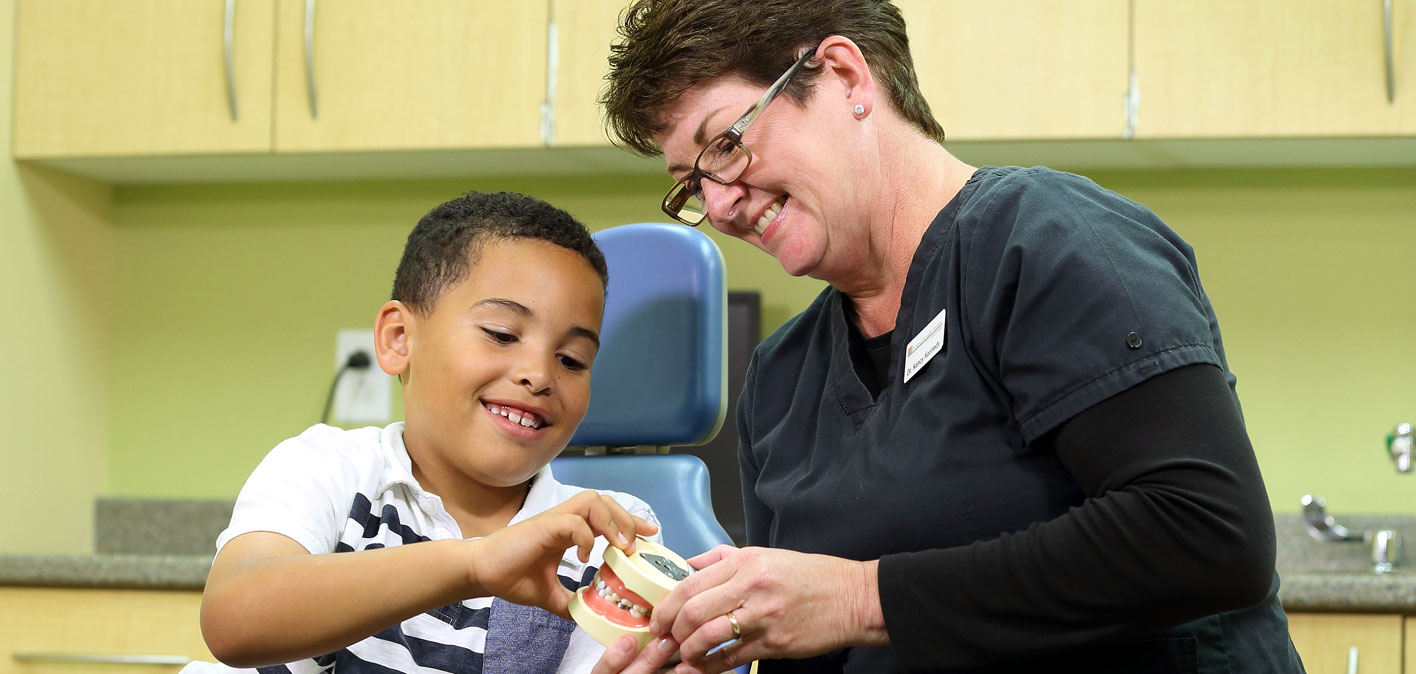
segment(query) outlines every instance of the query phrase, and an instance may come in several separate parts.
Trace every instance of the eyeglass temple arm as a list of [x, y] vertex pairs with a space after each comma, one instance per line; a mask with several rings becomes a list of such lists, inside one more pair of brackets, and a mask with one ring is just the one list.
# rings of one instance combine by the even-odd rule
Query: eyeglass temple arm
[[804, 52], [792, 66], [788, 68], [729, 130], [735, 141], [740, 140], [742, 135], [761, 113], [772, 99], [781, 93], [797, 70], [815, 53], [815, 48], [808, 48]]

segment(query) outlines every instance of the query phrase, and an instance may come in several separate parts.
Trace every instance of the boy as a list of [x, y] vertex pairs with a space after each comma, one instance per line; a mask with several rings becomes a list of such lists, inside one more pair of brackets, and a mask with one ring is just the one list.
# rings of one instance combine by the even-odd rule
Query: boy
[[585, 227], [561, 210], [523, 195], [469, 193], [431, 210], [410, 233], [389, 301], [378, 312], [375, 331], [377, 361], [386, 373], [398, 376], [404, 393], [404, 423], [346, 431], [319, 424], [276, 447], [256, 469], [240, 493], [229, 528], [220, 535], [202, 606], [202, 632], [213, 654], [225, 664], [276, 672], [355, 671], [584, 671], [603, 653], [597, 643], [566, 619], [570, 590], [593, 576], [604, 549], [596, 534], [630, 551], [634, 536], [658, 530], [649, 506], [631, 496], [560, 486], [546, 465], [566, 444], [587, 410], [591, 365], [597, 352], [607, 279], [606, 263]]

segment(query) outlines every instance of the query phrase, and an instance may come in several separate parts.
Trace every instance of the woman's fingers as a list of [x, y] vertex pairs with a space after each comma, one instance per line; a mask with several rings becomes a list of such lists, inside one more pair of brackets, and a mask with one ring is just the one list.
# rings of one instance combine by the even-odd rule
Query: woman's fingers
[[718, 562], [724, 558], [732, 555], [739, 551], [737, 547], [723, 544], [716, 546], [708, 551], [687, 560], [690, 565], [696, 570], [700, 570]]
[[665, 636], [671, 632], [676, 636], [685, 637], [697, 627], [697, 622], [691, 625], [683, 624], [680, 612], [686, 603], [701, 593], [727, 582], [733, 575], [736, 569], [736, 563], [715, 563], [730, 557], [740, 551], [729, 546], [722, 546], [694, 558], [695, 561], [718, 552], [717, 557], [711, 565], [700, 569], [682, 581], [662, 600], [655, 604], [651, 620], [650, 631], [656, 635]]
[[[732, 660], [749, 640], [748, 635], [742, 632], [742, 628], [751, 621], [751, 614], [741, 608], [734, 611], [726, 611], [720, 615], [707, 620], [684, 641], [680, 647], [680, 653], [684, 662], [700, 665], [705, 662]], [[735, 635], [733, 628], [733, 619], [737, 620], [739, 627], [739, 635]], [[728, 650], [734, 651], [730, 654], [721, 653]], [[725, 668], [729, 669], [738, 665], [734, 664]], [[715, 649], [720, 651], [709, 653]]]
[[653, 639], [636, 655], [637, 642], [631, 637], [625, 636], [607, 648], [606, 652], [591, 670], [591, 674], [649, 674], [660, 672], [678, 648], [676, 643], [667, 639]]
[[635, 658], [637, 643], [633, 637], [626, 635], [607, 647], [604, 654], [591, 670], [591, 674], [622, 674]]

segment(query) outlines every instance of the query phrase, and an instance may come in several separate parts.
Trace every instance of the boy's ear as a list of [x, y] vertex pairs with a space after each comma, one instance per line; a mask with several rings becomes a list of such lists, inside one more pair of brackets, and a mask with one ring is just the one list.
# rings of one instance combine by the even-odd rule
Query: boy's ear
[[390, 300], [383, 305], [377, 314], [374, 335], [376, 355], [380, 368], [387, 374], [401, 377], [408, 369], [411, 352], [409, 335], [411, 324], [416, 318], [410, 308], [400, 301]]

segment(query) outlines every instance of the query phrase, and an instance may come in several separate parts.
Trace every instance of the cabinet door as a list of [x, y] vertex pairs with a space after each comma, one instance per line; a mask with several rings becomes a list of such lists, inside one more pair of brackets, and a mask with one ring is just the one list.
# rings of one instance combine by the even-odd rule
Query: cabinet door
[[235, 120], [229, 106], [224, 39], [225, 5], [221, 0], [19, 0], [16, 14], [13, 152], [17, 158], [266, 152], [270, 149], [274, 0], [239, 0], [235, 2], [230, 69], [236, 100]]
[[1409, 135], [1416, 132], [1416, 0], [1394, 0], [1392, 29], [1395, 103], [1387, 101], [1383, 11], [1381, 0], [1184, 0], [1135, 0], [1135, 45], [1140, 101], [1137, 137], [1162, 138], [1215, 137]]
[[603, 146], [609, 143], [603, 124], [603, 113], [597, 102], [607, 71], [611, 43], [618, 39], [617, 29], [620, 12], [628, 3], [624, 0], [552, 0], [551, 18], [556, 26], [558, 60], [553, 111], [552, 141], [556, 146]]
[[1357, 648], [1358, 672], [1384, 673], [1401, 672], [1403, 652], [1403, 617], [1398, 615], [1310, 614], [1289, 614], [1291, 638], [1307, 670], [1316, 674], [1331, 672], [1347, 672], [1351, 648]]
[[950, 140], [977, 140], [1120, 138], [1125, 128], [1124, 100], [1129, 81], [1127, 0], [1079, 0], [1072, 2], [1038, 2], [1034, 0], [897, 0], [907, 23], [911, 49], [923, 93]]
[[1404, 672], [1416, 674], [1416, 617], [1409, 617], [1405, 619], [1405, 632], [1406, 636], [1405, 651], [1406, 660]]
[[210, 661], [214, 660], [201, 637], [199, 619], [201, 592], [27, 588], [0, 588], [0, 674], [32, 674], [38, 672], [72, 672], [76, 674], [104, 674], [140, 671], [155, 674], [176, 673], [182, 665], [156, 665], [65, 663], [50, 660], [17, 661], [16, 654], [25, 657], [67, 655], [128, 656], [170, 656]]
[[[279, 152], [366, 151], [541, 146], [541, 105], [546, 95], [548, 3], [495, 0], [402, 0], [396, 3], [385, 0], [279, 0], [275, 151]], [[311, 39], [306, 41], [306, 22], [313, 8]]]

